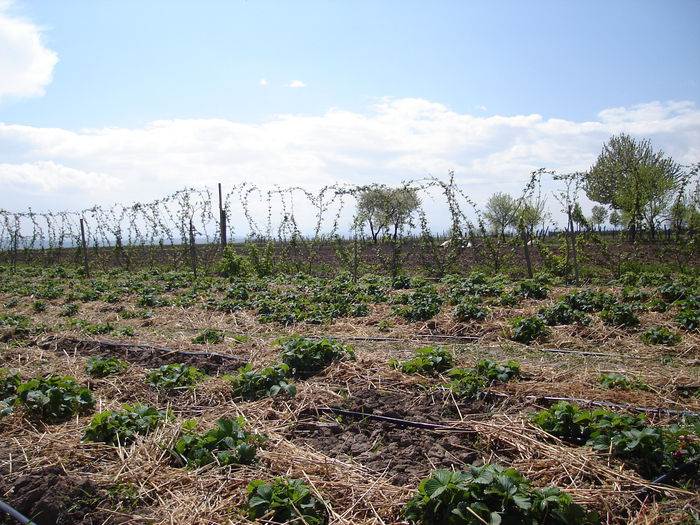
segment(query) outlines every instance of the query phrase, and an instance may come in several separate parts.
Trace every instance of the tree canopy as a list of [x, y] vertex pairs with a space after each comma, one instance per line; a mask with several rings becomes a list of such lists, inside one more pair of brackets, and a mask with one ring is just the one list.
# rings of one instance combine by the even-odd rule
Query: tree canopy
[[384, 231], [385, 235], [390, 235], [396, 240], [404, 227], [411, 226], [411, 218], [420, 205], [420, 199], [415, 188], [408, 187], [390, 188], [382, 184], [374, 184], [360, 189], [357, 202], [356, 217], [359, 222], [367, 222], [373, 241], [377, 242], [379, 235]]
[[604, 146], [596, 162], [585, 175], [584, 189], [591, 200], [608, 205], [619, 212], [628, 225], [630, 236], [633, 240], [644, 223], [653, 235], [655, 227], [660, 216], [670, 204], [673, 193], [678, 187], [682, 174], [682, 167], [661, 151], [655, 151], [648, 139], [638, 141], [625, 133], [611, 138]]

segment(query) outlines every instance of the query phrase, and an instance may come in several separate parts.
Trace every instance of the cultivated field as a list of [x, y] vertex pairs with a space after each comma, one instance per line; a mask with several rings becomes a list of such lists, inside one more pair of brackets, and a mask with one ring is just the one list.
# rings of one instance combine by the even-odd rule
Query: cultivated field
[[[516, 281], [478, 274], [434, 280], [364, 276], [355, 282], [349, 273], [332, 278], [284, 275], [228, 279], [155, 269], [137, 273], [116, 270], [86, 278], [77, 270], [58, 267], [44, 270], [21, 266], [15, 271], [0, 266], [0, 400], [0, 499], [38, 523], [293, 523], [378, 524], [419, 523], [500, 523], [525, 523], [526, 516], [544, 523], [593, 523], [597, 512], [601, 523], [665, 524], [699, 522], [700, 506], [697, 459], [700, 454], [700, 288], [697, 280], [651, 274], [629, 275], [607, 287], [566, 287], [543, 281]], [[432, 483], [420, 483], [438, 469], [473, 472], [470, 481], [449, 481], [439, 471]], [[542, 505], [544, 487], [557, 487], [586, 509], [579, 512], [558, 492]], [[485, 471], [486, 463], [517, 470], [531, 485], [510, 471]], [[486, 489], [485, 508], [468, 498]], [[111, 372], [100, 358], [122, 359]], [[199, 370], [169, 367], [180, 362]], [[95, 416], [110, 411], [123, 417]]]

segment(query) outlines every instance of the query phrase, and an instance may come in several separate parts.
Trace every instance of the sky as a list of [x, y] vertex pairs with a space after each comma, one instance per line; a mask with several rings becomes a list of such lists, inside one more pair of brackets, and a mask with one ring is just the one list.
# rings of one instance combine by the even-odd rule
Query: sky
[[234, 187], [248, 181], [261, 187], [298, 186], [314, 191], [328, 184], [391, 184], [432, 176], [446, 180], [451, 171], [462, 190], [480, 204], [497, 190], [518, 196], [532, 171], [542, 167], [561, 173], [589, 170], [609, 137], [623, 132], [647, 140], [682, 164], [700, 163], [700, 0], [294, 0], [0, 0], [0, 210], [58, 211], [154, 200], [186, 187]]

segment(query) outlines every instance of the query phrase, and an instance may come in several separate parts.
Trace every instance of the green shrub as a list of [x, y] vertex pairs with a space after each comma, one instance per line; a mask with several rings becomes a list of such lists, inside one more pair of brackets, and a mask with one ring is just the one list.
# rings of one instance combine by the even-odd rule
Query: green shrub
[[88, 359], [85, 367], [86, 371], [91, 377], [100, 378], [123, 373], [127, 367], [127, 363], [121, 359], [115, 358], [106, 358], [98, 356]]
[[656, 326], [650, 328], [641, 335], [641, 340], [645, 343], [651, 345], [658, 345], [673, 346], [677, 344], [681, 339], [680, 335], [676, 334], [665, 327], [660, 327]]
[[276, 478], [271, 484], [261, 480], [254, 480], [247, 486], [248, 500], [246, 507], [249, 518], [254, 520], [263, 519], [277, 523], [283, 523], [291, 525], [325, 525], [328, 520], [328, 512], [323, 501], [316, 497], [308, 486], [298, 479]]
[[248, 364], [238, 370], [238, 376], [226, 376], [233, 383], [233, 394], [248, 400], [255, 400], [264, 397], [273, 397], [281, 393], [285, 393], [293, 397], [296, 393], [296, 387], [287, 382], [287, 377], [289, 373], [289, 365], [282, 363], [280, 364], [274, 364], [259, 371], [254, 370], [252, 364]]
[[292, 375], [298, 377], [307, 377], [321, 371], [334, 361], [354, 358], [352, 347], [348, 345], [344, 345], [338, 341], [331, 339], [314, 339], [304, 338], [298, 335], [289, 336], [276, 342], [282, 345], [280, 356], [282, 361], [289, 366]]
[[234, 247], [225, 247], [221, 260], [214, 266], [214, 270], [225, 277], [239, 277], [249, 275], [252, 271], [250, 262], [247, 257], [238, 254]]
[[224, 336], [223, 332], [216, 330], [210, 329], [206, 329], [201, 333], [193, 338], [192, 341], [193, 344], [216, 344], [221, 342], [224, 340]]
[[408, 361], [401, 363], [395, 360], [390, 361], [390, 365], [401, 370], [405, 374], [429, 374], [443, 372], [450, 369], [454, 365], [453, 357], [446, 348], [429, 346], [418, 349], [414, 352], [414, 358]]
[[245, 420], [241, 417], [236, 418], [224, 418], [216, 420], [216, 427], [201, 434], [187, 433], [177, 441], [171, 451], [180, 466], [199, 467], [214, 463], [220, 466], [237, 464], [242, 465], [248, 465], [254, 463], [257, 459], [256, 453], [258, 446], [268, 440], [264, 436], [250, 433], [245, 430]]
[[488, 464], [481, 466], [470, 465], [466, 471], [436, 470], [419, 484], [417, 494], [403, 507], [403, 513], [408, 522], [415, 525], [469, 525], [485, 523], [490, 524], [514, 524], [539, 523], [551, 525], [578, 525], [599, 523], [599, 516], [574, 503], [570, 496], [553, 487], [537, 490], [531, 489], [531, 482], [514, 469], [506, 469], [496, 464]]
[[94, 399], [90, 390], [77, 384], [76, 380], [72, 377], [50, 376], [45, 378], [27, 381], [17, 388], [17, 402], [23, 404], [31, 415], [47, 422], [60, 422], [68, 419], [75, 414], [82, 413], [94, 407]]
[[106, 411], [94, 415], [89, 426], [82, 437], [83, 441], [101, 442], [114, 445], [126, 445], [134, 441], [138, 435], [147, 435], [165, 421], [174, 417], [171, 411], [159, 411], [154, 408], [138, 404], [130, 405], [124, 404], [121, 411]]
[[519, 316], [511, 321], [511, 339], [524, 344], [528, 344], [540, 339], [544, 339], [550, 332], [542, 318], [536, 316], [530, 317]]
[[180, 363], [173, 363], [175, 364], [165, 365], [148, 373], [146, 377], [146, 382], [159, 389], [170, 389], [182, 387], [190, 387], [207, 376], [196, 368]]

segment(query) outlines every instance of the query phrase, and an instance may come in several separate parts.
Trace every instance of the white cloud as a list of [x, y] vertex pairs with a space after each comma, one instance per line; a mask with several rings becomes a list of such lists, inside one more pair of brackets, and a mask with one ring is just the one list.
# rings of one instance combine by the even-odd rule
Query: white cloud
[[259, 81], [259, 85], [262, 86], [267, 86], [268, 84], [268, 80], [264, 78], [260, 78]]
[[306, 87], [306, 84], [303, 82], [299, 80], [294, 80], [286, 87], [295, 88], [301, 88]]
[[0, 164], [0, 184], [26, 189], [32, 192], [42, 192], [100, 190], [111, 190], [119, 184], [119, 180], [111, 175], [102, 173], [86, 172], [49, 161], [39, 161], [34, 163], [16, 164]]
[[[78, 131], [0, 124], [0, 152], [12, 152], [0, 166], [0, 208], [22, 210], [33, 204], [29, 194], [71, 192], [83, 205], [152, 200], [187, 186], [213, 186], [219, 181], [229, 188], [247, 181], [262, 186], [299, 186], [312, 189], [337, 182], [364, 184], [374, 182], [393, 184], [430, 175], [445, 177], [453, 169], [458, 179], [465, 181], [464, 191], [479, 203], [496, 191], [520, 192], [534, 169], [543, 167], [564, 173], [588, 169], [610, 136], [625, 131], [641, 138], [651, 138], [652, 144], [682, 163], [698, 162], [700, 138], [700, 110], [690, 102], [659, 102], [601, 111], [596, 121], [578, 122], [527, 115], [481, 117], [455, 112], [440, 103], [414, 99], [384, 99], [361, 113], [334, 108], [320, 115], [278, 115], [263, 123], [249, 124], [220, 119], [154, 121], [142, 128], [103, 128]], [[67, 208], [67, 200], [54, 199], [53, 208]]]
[[42, 96], [45, 92], [45, 88], [52, 80], [53, 69], [58, 61], [57, 53], [45, 47], [43, 42], [40, 28], [31, 23], [7, 14], [10, 2], [0, 2], [0, 100], [16, 97], [29, 97]]

